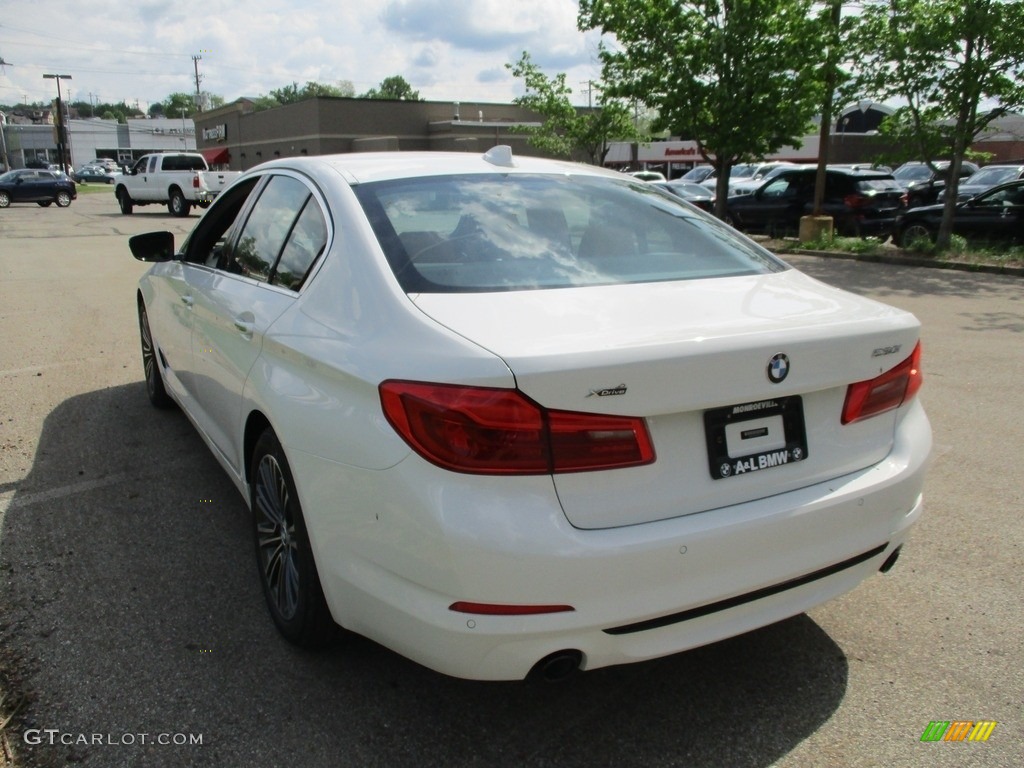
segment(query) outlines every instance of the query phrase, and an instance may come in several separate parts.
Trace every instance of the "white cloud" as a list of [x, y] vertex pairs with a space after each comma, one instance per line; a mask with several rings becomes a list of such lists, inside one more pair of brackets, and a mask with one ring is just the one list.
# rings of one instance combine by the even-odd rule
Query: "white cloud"
[[352, 81], [358, 94], [377, 86], [386, 76], [401, 75], [428, 100], [510, 101], [520, 89], [504, 67], [524, 50], [551, 73], [566, 71], [570, 83], [599, 77], [595, 34], [581, 34], [576, 28], [577, 0], [385, 0], [384, 4], [371, 2], [339, 3], [334, 0], [298, 0], [287, 5], [276, 0], [177, 0], [138, 0], [115, 4], [105, 0], [6, 0], [0, 24], [0, 56], [12, 65], [0, 70], [0, 103], [49, 101], [56, 95], [53, 81], [42, 80], [41, 73], [59, 70], [74, 77], [68, 84], [74, 100], [138, 101], [143, 108], [173, 92], [192, 92], [195, 88], [193, 55], [198, 55], [203, 89], [230, 99], [263, 94], [291, 83]]

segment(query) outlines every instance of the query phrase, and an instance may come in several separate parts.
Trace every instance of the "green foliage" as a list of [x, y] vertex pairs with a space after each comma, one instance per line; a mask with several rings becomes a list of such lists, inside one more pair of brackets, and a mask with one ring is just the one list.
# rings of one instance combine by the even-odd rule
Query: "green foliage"
[[799, 247], [806, 250], [831, 251], [859, 254], [874, 254], [881, 251], [882, 243], [878, 238], [844, 237], [836, 236], [830, 237], [824, 236], [817, 240], [801, 243]]
[[361, 96], [361, 98], [374, 99], [418, 101], [422, 100], [418, 91], [412, 89], [411, 85], [400, 75], [394, 75], [384, 79], [378, 88], [372, 88]]
[[615, 46], [602, 46], [603, 77], [612, 96], [640, 101], [660, 114], [654, 128], [668, 128], [673, 135], [697, 141], [702, 155], [718, 169], [719, 183], [718, 197], [719, 215], [723, 214], [730, 167], [737, 162], [756, 160], [787, 145], [799, 146], [825, 99], [823, 53], [832, 31], [821, 14], [813, 14], [810, 0], [580, 0], [578, 25], [581, 30], [598, 29], [615, 37]]
[[152, 117], [166, 117], [170, 118], [191, 117], [197, 112], [194, 95], [190, 93], [177, 92], [169, 95], [161, 102], [152, 104], [147, 112]]
[[333, 85], [308, 81], [301, 89], [296, 82], [282, 88], [270, 91], [270, 96], [282, 105], [306, 100], [317, 97], [352, 97], [354, 93], [354, 85], [349, 81], [339, 81], [338, 85]]
[[915, 159], [926, 161], [939, 157], [951, 157], [950, 193], [936, 245], [941, 252], [949, 245], [959, 169], [972, 144], [997, 117], [1024, 106], [1024, 2], [1020, 0], [872, 0], [864, 4], [848, 48], [850, 59], [861, 73], [857, 81], [862, 91], [878, 99], [902, 102], [904, 106], [882, 124], [885, 137], [908, 148]]
[[352, 97], [354, 93], [354, 87], [350, 80], [341, 80], [335, 85], [309, 81], [304, 85], [300, 87], [297, 82], [270, 91], [269, 95], [261, 95], [254, 100], [254, 111], [260, 111], [319, 97]]
[[917, 255], [928, 256], [934, 256], [937, 251], [936, 245], [929, 236], [922, 236], [913, 239], [904, 249]]
[[628, 140], [636, 137], [636, 129], [628, 107], [623, 101], [606, 98], [602, 89], [597, 90], [597, 108], [579, 109], [570, 102], [572, 91], [567, 85], [565, 73], [560, 73], [553, 78], [548, 78], [524, 50], [518, 62], [506, 65], [513, 75], [524, 80], [526, 93], [513, 101], [517, 104], [544, 116], [544, 122], [538, 127], [522, 127], [517, 129], [530, 135], [531, 144], [555, 155], [569, 157], [577, 150], [585, 152], [593, 164], [602, 164], [609, 150], [611, 140]]

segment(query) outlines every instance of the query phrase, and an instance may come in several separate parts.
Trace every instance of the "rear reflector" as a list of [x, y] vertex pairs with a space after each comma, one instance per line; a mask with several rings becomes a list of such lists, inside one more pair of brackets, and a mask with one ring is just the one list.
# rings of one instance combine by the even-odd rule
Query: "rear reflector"
[[911, 356], [889, 371], [873, 379], [853, 384], [848, 388], [842, 415], [842, 424], [848, 424], [892, 410], [909, 401], [916, 395], [923, 382], [920, 366], [921, 360], [921, 346], [919, 341]]
[[422, 457], [443, 468], [464, 473], [518, 475], [600, 470], [642, 465], [654, 462], [654, 450], [645, 422], [640, 418], [550, 410], [543, 408], [517, 390], [390, 380], [382, 383], [379, 389], [384, 414], [397, 433]]
[[544, 614], [564, 612], [574, 612], [574, 607], [567, 605], [516, 605], [492, 604], [458, 601], [449, 606], [450, 611], [482, 615], [499, 615], [504, 616]]

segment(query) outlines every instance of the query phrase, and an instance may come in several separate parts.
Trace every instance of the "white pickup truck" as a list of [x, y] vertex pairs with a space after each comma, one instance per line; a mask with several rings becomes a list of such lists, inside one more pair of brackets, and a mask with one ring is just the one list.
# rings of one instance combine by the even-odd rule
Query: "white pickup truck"
[[114, 192], [123, 215], [132, 214], [134, 206], [154, 203], [167, 205], [171, 214], [181, 217], [187, 216], [193, 204], [205, 209], [229, 183], [239, 176], [241, 172], [210, 171], [204, 157], [198, 153], [159, 153], [146, 155], [138, 159], [129, 171], [118, 178]]

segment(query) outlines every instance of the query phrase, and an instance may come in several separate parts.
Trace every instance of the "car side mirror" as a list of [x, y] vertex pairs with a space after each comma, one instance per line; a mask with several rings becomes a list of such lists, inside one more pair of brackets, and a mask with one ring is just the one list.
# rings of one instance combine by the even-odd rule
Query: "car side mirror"
[[159, 231], [142, 234], [134, 236], [129, 239], [129, 247], [135, 259], [145, 262], [165, 262], [173, 260], [175, 252], [174, 247], [174, 234], [167, 231]]

